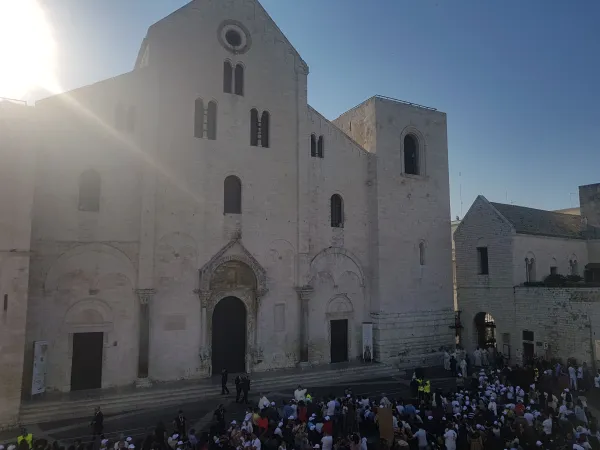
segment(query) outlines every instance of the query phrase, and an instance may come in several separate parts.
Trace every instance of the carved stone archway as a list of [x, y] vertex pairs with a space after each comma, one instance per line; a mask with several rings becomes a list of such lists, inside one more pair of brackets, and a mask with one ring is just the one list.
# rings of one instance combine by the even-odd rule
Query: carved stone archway
[[267, 293], [266, 278], [266, 271], [243, 245], [239, 239], [234, 239], [217, 253], [199, 271], [199, 288], [197, 292], [201, 303], [201, 332], [200, 355], [202, 369], [206, 372], [212, 373], [212, 318], [217, 303], [225, 297], [236, 297], [244, 303], [247, 313], [247, 322], [246, 369], [249, 373], [252, 367], [260, 357], [257, 353], [257, 337], [256, 326], [261, 297]]

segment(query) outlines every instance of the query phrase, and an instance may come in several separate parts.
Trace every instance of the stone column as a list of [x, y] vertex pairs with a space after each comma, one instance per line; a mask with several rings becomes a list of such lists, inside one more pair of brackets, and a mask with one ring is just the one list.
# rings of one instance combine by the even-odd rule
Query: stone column
[[209, 298], [210, 300], [211, 292], [209, 291], [197, 291], [201, 305], [201, 349], [205, 350], [208, 342], [207, 329], [207, 309]]
[[138, 378], [136, 384], [137, 387], [146, 387], [151, 385], [151, 381], [148, 377], [149, 373], [149, 335], [150, 331], [149, 316], [149, 305], [155, 293], [155, 289], [137, 289], [136, 293], [138, 297], [140, 306], [139, 313], [139, 337], [138, 372]]
[[300, 363], [308, 363], [308, 339], [309, 333], [308, 329], [309, 319], [309, 301], [313, 293], [313, 288], [310, 286], [305, 286], [296, 289], [300, 302]]

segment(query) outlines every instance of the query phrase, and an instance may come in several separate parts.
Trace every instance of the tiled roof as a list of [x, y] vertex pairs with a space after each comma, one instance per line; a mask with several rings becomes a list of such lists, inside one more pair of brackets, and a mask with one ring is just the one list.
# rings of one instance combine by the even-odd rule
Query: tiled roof
[[519, 206], [491, 202], [491, 205], [495, 207], [513, 226], [517, 233], [534, 235], [580, 239], [584, 239], [584, 237], [581, 217], [577, 215], [567, 214]]

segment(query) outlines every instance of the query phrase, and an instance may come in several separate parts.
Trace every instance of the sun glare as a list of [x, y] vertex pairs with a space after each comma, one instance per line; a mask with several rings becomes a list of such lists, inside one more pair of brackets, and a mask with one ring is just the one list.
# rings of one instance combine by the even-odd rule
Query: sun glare
[[15, 99], [24, 100], [35, 90], [40, 88], [54, 93], [59, 89], [56, 78], [56, 45], [53, 35], [51, 25], [39, 1], [35, 0], [0, 0], [0, 17], [2, 21], [0, 28], [0, 97], [6, 97]]

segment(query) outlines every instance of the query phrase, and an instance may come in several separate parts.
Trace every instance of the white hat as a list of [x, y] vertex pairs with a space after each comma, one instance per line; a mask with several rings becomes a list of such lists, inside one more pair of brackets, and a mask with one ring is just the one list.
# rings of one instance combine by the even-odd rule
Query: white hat
[[[172, 438], [175, 440], [176, 439], [178, 439], [179, 435], [180, 434], [173, 434]], [[129, 439], [131, 439], [130, 437]]]
[[565, 392], [569, 392], [569, 389], [567, 388], [564, 389]]
[[283, 422], [279, 422], [278, 425], [278, 427], [282, 427], [283, 426]]
[[289, 415], [288, 420], [294, 420], [294, 416], [290, 416]]
[[330, 416], [327, 415], [327, 417], [326, 415], [324, 419], [327, 421], [331, 420], [330, 419]]
[[312, 447], [316, 449], [320, 448], [320, 445], [319, 444], [316, 444]]
[[347, 398], [351, 398], [351, 394], [347, 394], [346, 398], [347, 396]]
[[127, 442], [131, 442], [132, 441], [132, 437], [127, 437], [126, 440]]
[[[107, 444], [109, 440], [107, 439], [102, 439], [101, 442], [102, 445]], [[5, 448], [2, 446], [0, 446], [1, 447], [0, 450], [2, 450]]]
[[275, 406], [277, 404], [275, 402], [271, 402], [270, 404], [271, 406]]
[[236, 420], [232, 420], [231, 423], [231, 425], [236, 425], [237, 424]]
[[428, 416], [428, 420], [433, 420], [433, 416]]
[[132, 444], [131, 443], [128, 447], [128, 449], [135, 449], [135, 446]]
[[536, 446], [541, 447], [543, 445], [541, 441], [537, 441], [536, 444]]
[[178, 440], [177, 445], [183, 445], [183, 441], [179, 441]]

